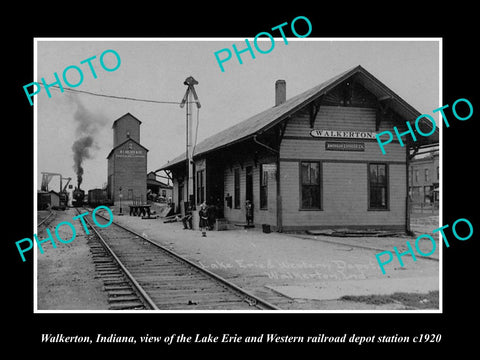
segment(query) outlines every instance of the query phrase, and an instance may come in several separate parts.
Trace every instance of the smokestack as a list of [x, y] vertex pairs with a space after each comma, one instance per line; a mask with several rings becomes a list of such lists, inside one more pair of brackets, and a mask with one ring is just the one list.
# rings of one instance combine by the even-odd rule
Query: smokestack
[[286, 102], [286, 81], [284, 80], [277, 80], [275, 83], [275, 106], [277, 106], [285, 102]]

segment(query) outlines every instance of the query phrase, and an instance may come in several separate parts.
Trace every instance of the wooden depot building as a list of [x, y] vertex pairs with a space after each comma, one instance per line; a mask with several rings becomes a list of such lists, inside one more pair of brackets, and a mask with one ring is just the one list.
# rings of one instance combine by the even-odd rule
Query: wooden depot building
[[[409, 120], [412, 125], [421, 114], [360, 65], [287, 100], [285, 80], [277, 80], [274, 106], [208, 138], [196, 145], [193, 157], [194, 165], [194, 207], [205, 201], [209, 205], [216, 205], [225, 219], [233, 223], [245, 223], [246, 200], [253, 202], [253, 223], [258, 226], [265, 224], [277, 231], [335, 228], [382, 229], [409, 231], [408, 195], [408, 162], [414, 149], [426, 143], [438, 142], [438, 130], [428, 138], [417, 134], [415, 143], [409, 134], [402, 137], [405, 147], [397, 141], [388, 144], [386, 154], [382, 153], [374, 135], [387, 130], [393, 133], [393, 125], [401, 132], [408, 130], [405, 124]], [[173, 182], [173, 199], [177, 212], [184, 213], [186, 197], [186, 157], [184, 153], [157, 170], [170, 171]], [[431, 130], [431, 123], [420, 123], [421, 131]]]

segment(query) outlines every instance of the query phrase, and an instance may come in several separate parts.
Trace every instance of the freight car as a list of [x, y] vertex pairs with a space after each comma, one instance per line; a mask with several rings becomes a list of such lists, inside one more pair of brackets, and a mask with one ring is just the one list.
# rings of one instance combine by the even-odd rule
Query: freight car
[[80, 207], [84, 205], [85, 195], [85, 191], [77, 187], [76, 187], [73, 192], [72, 195], [73, 199], [72, 200], [72, 205], [75, 207]]
[[88, 191], [88, 202], [89, 206], [94, 207], [96, 207], [100, 205], [104, 205], [109, 206], [113, 205], [113, 203], [109, 198], [108, 200], [107, 191], [103, 189], [92, 189]]

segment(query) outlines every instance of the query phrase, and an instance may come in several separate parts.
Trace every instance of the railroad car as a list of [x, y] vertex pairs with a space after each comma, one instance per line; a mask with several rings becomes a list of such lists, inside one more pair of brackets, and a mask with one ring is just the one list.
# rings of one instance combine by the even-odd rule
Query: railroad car
[[107, 191], [103, 189], [92, 189], [88, 191], [88, 202], [89, 206], [94, 207], [101, 205], [112, 205], [112, 201], [108, 198]]

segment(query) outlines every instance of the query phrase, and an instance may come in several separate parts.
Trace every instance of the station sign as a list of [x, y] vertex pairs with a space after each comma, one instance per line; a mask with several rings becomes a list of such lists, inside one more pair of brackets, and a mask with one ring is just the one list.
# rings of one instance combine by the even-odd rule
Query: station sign
[[341, 138], [364, 139], [370, 139], [375, 140], [377, 134], [374, 132], [352, 131], [334, 130], [319, 130], [315, 129], [310, 131], [310, 136], [318, 138]]

